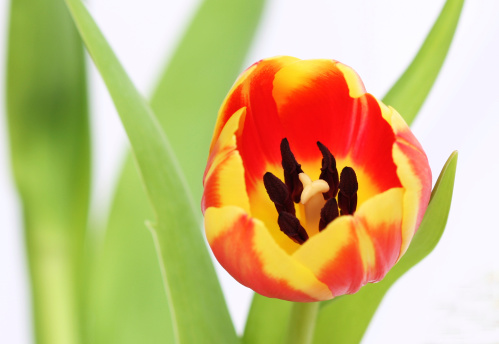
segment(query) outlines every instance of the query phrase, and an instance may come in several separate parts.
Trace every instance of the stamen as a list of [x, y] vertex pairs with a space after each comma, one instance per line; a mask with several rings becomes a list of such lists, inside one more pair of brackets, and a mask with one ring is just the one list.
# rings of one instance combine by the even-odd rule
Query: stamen
[[338, 203], [340, 210], [340, 215], [353, 215], [356, 210], [357, 202], [357, 198], [358, 184], [356, 175], [354, 171], [351, 167], [344, 167], [341, 173], [339, 186]]
[[278, 213], [285, 212], [292, 213], [290, 214], [295, 215], [295, 210], [293, 202], [290, 197], [290, 193], [287, 186], [277, 177], [268, 171], [263, 177], [264, 185], [268, 194], [270, 198], [274, 203]]
[[334, 157], [327, 147], [318, 141], [317, 144], [323, 156], [322, 162], [321, 173], [319, 178], [326, 181], [329, 186], [329, 191], [323, 194], [325, 200], [336, 197], [338, 191], [339, 181], [338, 173], [336, 165], [336, 161]]
[[283, 232], [291, 239], [295, 242], [299, 244], [303, 244], [308, 239], [308, 235], [305, 229], [301, 225], [299, 220], [294, 215], [287, 212], [280, 212], [278, 219], [278, 224], [282, 232]]
[[291, 194], [291, 198], [295, 203], [299, 203], [301, 194], [303, 190], [303, 187], [299, 179], [298, 175], [303, 172], [300, 164], [298, 164], [290, 148], [287, 138], [284, 138], [281, 142], [280, 146], [282, 161], [282, 165], [284, 172], [284, 178], [286, 186], [288, 187]]
[[[323, 230], [334, 220], [341, 215], [353, 215], [357, 207], [357, 202], [358, 183], [355, 171], [350, 167], [344, 167], [339, 177], [335, 157], [325, 145], [317, 140], [317, 145], [322, 154], [322, 162], [320, 179], [312, 181], [310, 177], [304, 173], [291, 151], [288, 139], [283, 138], [280, 145], [282, 165], [284, 172], [284, 182], [270, 172], [265, 173], [263, 179], [264, 185], [269, 196], [278, 212], [278, 223], [280, 230], [296, 243], [302, 244], [309, 238], [309, 234], [314, 235]], [[297, 216], [294, 203], [301, 203], [299, 211], [299, 220]], [[300, 224], [300, 218], [304, 225]]]
[[319, 231], [322, 231], [325, 227], [326, 229], [327, 225], [339, 216], [338, 206], [337, 202], [335, 198], [330, 198], [332, 199], [329, 199], [321, 210], [320, 215], [319, 227]]

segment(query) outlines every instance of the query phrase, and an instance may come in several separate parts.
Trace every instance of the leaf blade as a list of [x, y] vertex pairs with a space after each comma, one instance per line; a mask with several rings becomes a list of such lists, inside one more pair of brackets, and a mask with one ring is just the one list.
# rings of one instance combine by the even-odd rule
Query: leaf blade
[[[158, 223], [152, 231], [155, 237], [165, 282], [166, 291], [174, 324], [174, 335], [176, 343], [234, 343], [238, 341], [233, 327], [210, 259], [199, 229], [199, 224], [195, 217], [191, 198], [186, 190], [186, 184], [170, 145], [160, 128], [152, 111], [136, 89], [83, 4], [78, 0], [65, 0], [83, 39], [97, 67], [107, 86], [129, 138], [146, 190], [155, 211]], [[194, 328], [206, 328], [205, 332], [191, 330]], [[199, 279], [203, 282], [200, 289]], [[169, 198], [165, 195], [176, 195]]]
[[[264, 7], [265, 0], [246, 1], [242, 0], [210, 0], [203, 3], [176, 52], [162, 76], [152, 97], [151, 104], [177, 155], [196, 204], [200, 204], [202, 189], [202, 178], [208, 155], [209, 146], [219, 107], [241, 68]], [[193, 147], [203, 147], [200, 149], [193, 149]], [[230, 52], [226, 50], [230, 46]]]
[[[173, 57], [162, 75], [152, 99], [151, 106], [166, 133], [184, 171], [187, 171], [187, 180], [196, 200], [200, 198], [201, 176], [206, 159], [211, 132], [219, 105], [241, 67], [262, 10], [264, 1], [204, 0], [199, 8]], [[157, 257], [150, 254], [154, 247], [149, 233], [143, 230], [143, 220], [152, 213], [143, 189], [129, 154], [117, 187], [103, 245], [98, 260], [96, 280], [93, 290], [93, 308], [100, 320], [95, 322], [94, 339], [97, 343], [107, 344], [113, 339], [123, 344], [134, 344], [140, 341], [153, 344], [173, 341], [173, 328], [159, 324], [158, 317], [165, 323], [171, 321], [169, 312], [158, 306], [158, 302], [165, 299], [160, 275]], [[126, 274], [111, 273], [124, 261], [131, 261]], [[206, 147], [187, 154], [183, 148]], [[126, 330], [113, 330], [117, 323]], [[227, 45], [231, 47], [231, 54], [225, 53]], [[132, 309], [137, 318], [128, 316]], [[190, 94], [187, 100], [182, 94]], [[137, 286], [137, 280], [144, 281]], [[218, 17], [214, 21], [213, 12]], [[193, 138], [189, 133], [196, 133]]]
[[35, 336], [38, 343], [80, 343], [83, 332], [82, 289], [85, 266], [82, 258], [90, 189], [90, 147], [84, 52], [81, 41], [64, 4], [57, 1], [30, 1], [29, 5], [19, 0], [12, 0], [10, 8], [9, 39], [8, 46], [6, 92], [7, 114], [13, 173], [22, 203], [29, 269], [33, 299]]
[[445, 60], [455, 33], [464, 2], [464, 0], [447, 0], [439, 16], [414, 59], [397, 81], [388, 92], [383, 99], [384, 103], [393, 107], [400, 113], [409, 125], [413, 122], [432, 88], [441, 69]]
[[268, 344], [283, 343], [287, 335], [286, 331], [288, 327], [292, 305], [294, 305], [290, 302], [276, 299], [270, 299], [256, 293], [255, 292], [246, 324], [242, 341], [245, 344]]

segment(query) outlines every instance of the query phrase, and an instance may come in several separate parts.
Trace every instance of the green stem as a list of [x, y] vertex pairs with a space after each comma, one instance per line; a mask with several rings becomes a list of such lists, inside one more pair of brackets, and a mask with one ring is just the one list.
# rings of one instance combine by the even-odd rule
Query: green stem
[[34, 337], [36, 344], [84, 344], [86, 303], [83, 299], [86, 291], [85, 274], [88, 262], [83, 259], [90, 188], [90, 153], [85, 58], [81, 41], [64, 3], [60, 0], [11, 0], [6, 73], [6, 105], [13, 173], [22, 207], [32, 294]]
[[287, 344], [308, 344], [312, 343], [313, 337], [318, 311], [320, 306], [319, 302], [313, 302], [311, 303], [294, 303], [291, 312], [289, 323]]
[[66, 234], [65, 228], [56, 229], [52, 227], [27, 224], [27, 233], [26, 238], [33, 297], [35, 334], [37, 344], [81, 344], [81, 331], [78, 310], [78, 296], [76, 280], [78, 274], [76, 257], [78, 249], [70, 235]]

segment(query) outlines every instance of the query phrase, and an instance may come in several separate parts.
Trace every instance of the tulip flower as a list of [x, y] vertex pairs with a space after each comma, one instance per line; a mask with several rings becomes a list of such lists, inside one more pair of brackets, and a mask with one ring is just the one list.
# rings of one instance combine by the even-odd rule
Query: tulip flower
[[431, 189], [431, 173], [426, 155], [402, 117], [393, 109], [366, 92], [361, 79], [350, 67], [333, 60], [302, 60], [292, 57], [276, 57], [259, 61], [243, 72], [230, 91], [219, 112], [204, 178], [204, 191], [202, 203], [207, 239], [217, 260], [236, 280], [264, 296], [299, 302], [327, 300], [340, 295], [355, 293], [366, 283], [380, 281], [406, 251], [421, 221], [429, 201]]

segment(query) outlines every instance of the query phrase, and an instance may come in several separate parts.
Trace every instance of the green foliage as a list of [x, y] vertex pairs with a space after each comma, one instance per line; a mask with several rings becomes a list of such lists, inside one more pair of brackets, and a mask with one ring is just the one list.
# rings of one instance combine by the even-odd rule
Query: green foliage
[[[199, 206], [202, 187], [201, 178], [207, 158], [210, 137], [218, 109], [227, 91], [239, 72], [262, 11], [264, 1], [205, 0], [201, 5], [162, 76], [152, 99], [151, 105], [177, 156], [195, 200], [196, 216], [200, 216]], [[118, 184], [104, 241], [96, 259], [96, 271], [90, 301], [96, 318], [93, 324], [93, 343], [107, 343], [114, 341], [133, 344], [139, 341], [150, 343], [168, 343], [173, 341], [173, 332], [167, 301], [164, 293], [158, 261], [150, 233], [145, 230], [144, 220], [152, 217], [152, 211], [132, 159], [128, 157]], [[232, 47], [228, 53], [227, 46]]]
[[95, 318], [90, 327], [91, 343], [100, 344], [114, 343], [125, 344], [148, 343], [152, 344], [173, 343], [173, 330], [172, 323], [157, 256], [150, 232], [145, 229], [145, 219], [154, 219], [154, 214], [140, 179], [135, 163], [130, 156], [127, 160], [122, 173], [111, 210], [104, 241], [96, 250], [93, 267], [94, 272], [88, 299], [90, 311]]
[[57, 0], [11, 0], [6, 89], [7, 113], [13, 172], [22, 203], [34, 312], [35, 335], [37, 343], [58, 344], [81, 343], [82, 331], [80, 288], [83, 278], [82, 260], [89, 196], [90, 172], [90, 159], [85, 68], [83, 49], [80, 39], [64, 3]]
[[404, 118], [409, 125], [413, 122], [433, 86], [445, 60], [454, 36], [464, 2], [464, 0], [447, 0], [437, 20], [425, 40], [419, 51], [407, 69], [386, 95], [383, 100], [385, 104], [393, 106]]
[[266, 344], [283, 343], [287, 331], [290, 318], [290, 314], [293, 303], [277, 299], [271, 299], [255, 293], [253, 299], [245, 329], [243, 339], [243, 344]]
[[[150, 107], [138, 93], [80, 0], [65, 0], [83, 39], [111, 94], [131, 143], [136, 164], [128, 156], [117, 188], [104, 241], [91, 248], [87, 263], [83, 264], [86, 221], [88, 211], [90, 158], [84, 57], [81, 42], [63, 2], [52, 0], [12, 0], [7, 73], [7, 111], [14, 175], [22, 201], [33, 295], [37, 343], [63, 344], [94, 343], [239, 343], [233, 327], [200, 230], [201, 180], [218, 107], [241, 67], [264, 6], [264, 0], [204, 0], [158, 83]], [[359, 293], [321, 304], [314, 343], [358, 343], [386, 292], [396, 280], [431, 252], [443, 233], [451, 202], [457, 157], [454, 152], [442, 170], [423, 221], [406, 254], [380, 283], [366, 286]], [[464, 0], [448, 0], [414, 60], [383, 100], [401, 113], [409, 124], [413, 121], [432, 87], [447, 55], [459, 18]], [[255, 295], [242, 342], [246, 344], [284, 343], [291, 316], [291, 303]], [[92, 268], [91, 282], [84, 275], [90, 264]], [[147, 218], [155, 222], [148, 224], [150, 232], [144, 229]], [[83, 297], [82, 290], [89, 286], [90, 292]], [[83, 322], [91, 314], [90, 324]]]
[[176, 153], [198, 209], [200, 209], [202, 189], [202, 178], [208, 155], [208, 150], [218, 110], [227, 92], [240, 71], [264, 7], [265, 0], [208, 0], [203, 3], [161, 79], [151, 100], [151, 104]]
[[238, 341], [231, 323], [215, 273], [202, 237], [188, 190], [182, 174], [171, 147], [149, 107], [138, 93], [85, 8], [78, 0], [66, 0], [83, 39], [109, 90], [129, 138], [148, 195], [155, 211], [157, 224], [150, 225], [160, 256], [160, 264], [167, 291], [173, 320], [175, 343], [211, 343], [216, 342], [229, 343]]

